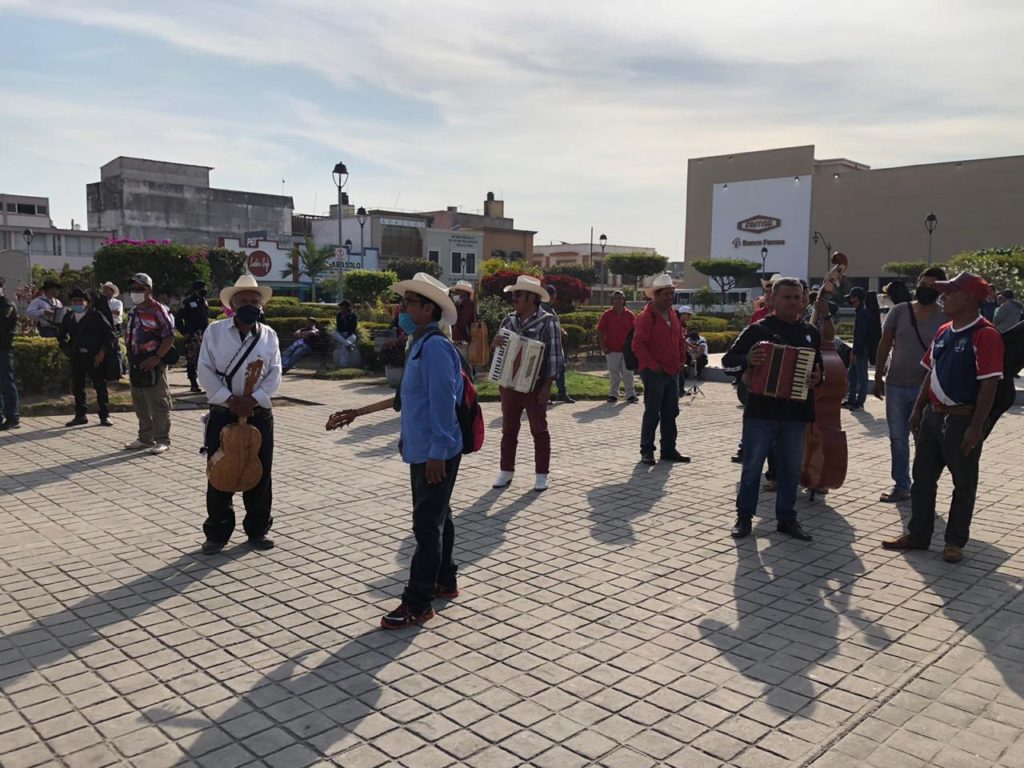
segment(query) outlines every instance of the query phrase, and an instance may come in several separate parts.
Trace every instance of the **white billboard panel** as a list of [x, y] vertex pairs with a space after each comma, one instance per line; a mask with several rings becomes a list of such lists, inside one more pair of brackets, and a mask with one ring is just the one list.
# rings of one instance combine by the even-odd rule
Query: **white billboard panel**
[[811, 175], [802, 176], [715, 184], [713, 190], [711, 257], [742, 259], [761, 263], [761, 248], [768, 248], [765, 270], [769, 275], [776, 273], [807, 279], [811, 205]]

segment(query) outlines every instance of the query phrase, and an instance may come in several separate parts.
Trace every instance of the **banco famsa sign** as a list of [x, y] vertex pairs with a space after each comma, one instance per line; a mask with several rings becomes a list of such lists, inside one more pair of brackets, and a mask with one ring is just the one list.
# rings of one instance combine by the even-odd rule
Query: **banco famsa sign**
[[762, 233], [780, 227], [782, 222], [780, 218], [759, 214], [737, 222], [737, 229], [747, 232], [756, 233]]

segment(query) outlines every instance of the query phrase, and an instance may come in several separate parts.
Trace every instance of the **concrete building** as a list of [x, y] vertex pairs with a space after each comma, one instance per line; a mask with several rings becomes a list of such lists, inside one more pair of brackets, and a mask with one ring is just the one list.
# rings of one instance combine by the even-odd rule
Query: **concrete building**
[[[688, 166], [685, 246], [685, 262], [711, 257], [740, 258], [761, 263], [761, 250], [767, 248], [765, 268], [768, 273], [782, 272], [816, 281], [827, 271], [827, 244], [849, 256], [848, 284], [878, 290], [889, 278], [881, 267], [889, 261], [928, 261], [929, 237], [924, 218], [932, 211], [938, 222], [931, 239], [931, 260], [941, 263], [960, 251], [1024, 243], [1024, 156], [957, 161], [878, 169], [845, 158], [816, 160], [813, 145], [690, 159]], [[707, 284], [704, 277], [690, 268], [685, 279], [687, 288]], [[757, 285], [757, 274], [739, 287]]]
[[292, 198], [286, 196], [210, 188], [210, 167], [124, 157], [118, 157], [101, 167], [101, 181], [87, 185], [87, 205], [89, 229], [113, 232], [116, 237], [140, 240], [167, 239], [184, 244], [215, 245], [220, 237], [255, 238], [290, 241], [293, 204]]
[[[94, 253], [112, 233], [99, 231], [84, 231], [73, 225], [71, 229], [56, 228], [50, 215], [51, 211], [49, 199], [45, 197], [0, 194], [0, 253], [11, 253], [7, 260], [19, 264], [23, 263], [22, 257], [13, 255], [22, 253], [30, 257], [31, 264], [59, 270], [66, 264], [73, 269], [79, 269], [92, 263]], [[25, 235], [26, 230], [31, 230], [31, 243], [27, 242]], [[13, 282], [15, 278], [9, 274], [3, 276]]]
[[[525, 259], [529, 260], [532, 256], [534, 231], [515, 228], [513, 219], [505, 216], [504, 201], [495, 199], [494, 193], [487, 192], [482, 214], [460, 212], [456, 206], [449, 206], [443, 211], [426, 212], [421, 214], [430, 218], [432, 228], [444, 230], [470, 230], [483, 233], [481, 261], [492, 258], [498, 258], [510, 260]], [[386, 255], [386, 251], [382, 249], [382, 255]]]

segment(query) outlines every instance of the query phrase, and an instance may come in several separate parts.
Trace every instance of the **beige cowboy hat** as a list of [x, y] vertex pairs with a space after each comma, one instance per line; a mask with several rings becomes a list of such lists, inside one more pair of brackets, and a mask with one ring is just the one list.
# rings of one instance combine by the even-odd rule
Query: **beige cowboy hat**
[[465, 280], [459, 280], [451, 289], [465, 292], [469, 294], [471, 298], [475, 295], [475, 291], [473, 285], [469, 282]]
[[776, 281], [780, 280], [783, 276], [779, 273], [775, 273], [769, 278], [762, 278], [760, 281], [763, 289], [767, 290], [769, 288], [773, 286]]
[[645, 289], [645, 292], [648, 298], [653, 298], [654, 293], [665, 288], [674, 288], [674, 282], [672, 276], [667, 273], [663, 273], [654, 278], [654, 280], [651, 286]]
[[265, 286], [259, 286], [255, 278], [251, 275], [246, 274], [239, 277], [234, 286], [222, 289], [219, 294], [221, 303], [223, 307], [229, 307], [234, 296], [238, 293], [248, 291], [255, 291], [260, 293], [263, 302], [265, 303], [272, 297], [272, 288]]
[[538, 278], [528, 275], [522, 274], [517, 277], [516, 283], [504, 288], [504, 293], [512, 293], [516, 291], [524, 291], [537, 294], [544, 303], [550, 301], [550, 297]]
[[457, 320], [457, 311], [454, 303], [450, 296], [448, 287], [427, 273], [419, 272], [410, 280], [401, 281], [391, 285], [390, 290], [401, 296], [407, 291], [419, 294], [442, 309], [442, 320], [451, 325], [455, 324]]
[[112, 297], [115, 298], [120, 295], [120, 291], [117, 285], [110, 281], [108, 281], [100, 285], [100, 289], [107, 289], [109, 288], [112, 292]]

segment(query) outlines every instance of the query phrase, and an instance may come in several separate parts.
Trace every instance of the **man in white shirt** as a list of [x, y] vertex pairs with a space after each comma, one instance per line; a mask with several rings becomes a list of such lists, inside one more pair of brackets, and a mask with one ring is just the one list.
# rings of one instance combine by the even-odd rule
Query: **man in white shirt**
[[123, 302], [118, 297], [120, 292], [118, 287], [112, 281], [107, 281], [101, 285], [101, 289], [108, 299], [108, 302], [114, 322], [115, 331], [119, 332], [123, 322]]
[[[258, 321], [263, 305], [273, 293], [269, 287], [260, 287], [251, 275], [242, 275], [233, 287], [225, 288], [220, 294], [222, 305], [235, 311], [231, 318], [211, 323], [203, 336], [198, 363], [198, 380], [206, 394], [210, 409], [207, 422], [205, 447], [208, 458], [213, 458], [220, 446], [220, 434], [223, 427], [236, 423], [239, 417], [246, 417], [249, 424], [257, 428], [263, 439], [258, 455], [263, 475], [256, 487], [242, 493], [246, 513], [242, 524], [250, 546], [259, 550], [270, 550], [275, 544], [266, 536], [271, 527], [273, 432], [272, 398], [280, 384], [282, 372], [278, 338], [274, 330]], [[206, 499], [208, 516], [203, 528], [206, 538], [202, 548], [205, 554], [215, 554], [226, 545], [235, 527], [233, 493], [218, 490], [208, 483]], [[247, 369], [256, 361], [262, 361], [262, 369], [250, 392], [246, 394]]]
[[47, 280], [42, 287], [42, 293], [31, 301], [25, 313], [36, 325], [39, 335], [44, 338], [55, 338], [59, 335], [61, 314], [56, 311], [64, 308], [58, 297], [61, 285], [55, 281]]

